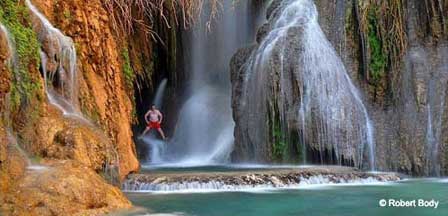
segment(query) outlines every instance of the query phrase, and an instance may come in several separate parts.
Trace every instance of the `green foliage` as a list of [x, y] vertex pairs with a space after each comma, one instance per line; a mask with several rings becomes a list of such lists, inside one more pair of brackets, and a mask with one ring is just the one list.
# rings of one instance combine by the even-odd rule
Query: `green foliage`
[[7, 27], [11, 34], [15, 43], [16, 53], [18, 60], [17, 64], [13, 69], [13, 80], [11, 92], [12, 109], [17, 109], [22, 103], [30, 100], [36, 96], [39, 101], [43, 98], [38, 94], [38, 90], [42, 88], [39, 82], [34, 80], [29, 72], [31, 66], [37, 67], [39, 63], [39, 47], [40, 47], [37, 36], [30, 26], [30, 20], [28, 10], [24, 5], [20, 4], [19, 0], [2, 0], [0, 3], [0, 21]]
[[277, 119], [278, 120], [274, 120], [273, 130], [272, 133], [274, 141], [273, 144], [273, 154], [275, 158], [275, 159], [280, 160], [282, 159], [287, 147], [287, 143], [284, 136], [284, 132], [282, 130], [280, 125], [280, 121]]
[[374, 84], [377, 84], [381, 79], [385, 72], [387, 62], [387, 57], [382, 48], [382, 42], [379, 36], [378, 27], [378, 19], [376, 15], [376, 9], [371, 9], [373, 10], [369, 10], [368, 17], [368, 40], [370, 52], [370, 57], [369, 72], [371, 77]]
[[126, 84], [129, 89], [132, 89], [135, 78], [135, 74], [131, 65], [128, 49], [124, 48], [121, 53], [122, 54], [123, 62], [123, 68], [122, 68]]

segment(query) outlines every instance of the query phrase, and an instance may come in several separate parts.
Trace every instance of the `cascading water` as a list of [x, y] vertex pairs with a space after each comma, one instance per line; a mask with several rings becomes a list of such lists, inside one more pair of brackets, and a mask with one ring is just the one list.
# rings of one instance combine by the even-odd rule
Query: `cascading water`
[[167, 83], [168, 80], [166, 78], [162, 80], [158, 87], [154, 98], [153, 103], [157, 108], [161, 109], [163, 104], [163, 100]]
[[[150, 136], [148, 136], [143, 138], [144, 142], [149, 145], [150, 154], [150, 162], [154, 164], [158, 164], [163, 162], [162, 157], [162, 156], [165, 152], [166, 148], [165, 147], [166, 143], [157, 139], [154, 134], [154, 132], [153, 132], [148, 135]], [[152, 104], [154, 104], [158, 109], [162, 109], [164, 95], [167, 84], [168, 79], [163, 79], [161, 83], [160, 83], [158, 87], [154, 98]]]
[[[280, 7], [279, 15], [271, 17], [273, 25], [258, 47], [253, 52], [247, 63], [244, 81], [243, 81], [241, 109], [249, 120], [242, 123], [246, 130], [250, 130], [251, 135], [245, 143], [263, 136], [266, 140], [268, 129], [255, 132], [249, 128], [258, 128], [268, 122], [267, 118], [253, 117], [255, 113], [274, 113], [270, 110], [278, 110], [280, 122], [282, 122], [281, 130], [286, 133], [290, 128], [292, 124], [297, 124], [296, 129], [299, 133], [303, 148], [318, 149], [321, 163], [328, 151], [332, 152], [340, 163], [349, 159], [355, 166], [362, 167], [364, 154], [369, 153], [369, 168], [374, 169], [375, 165], [373, 128], [366, 109], [356, 88], [351, 81], [341, 60], [319, 26], [317, 10], [312, 0], [285, 0]], [[266, 103], [267, 99], [278, 100], [276, 105]], [[275, 95], [270, 92], [278, 92], [279, 96]], [[294, 105], [297, 109], [288, 110]], [[288, 115], [294, 116], [292, 121]], [[267, 104], [272, 108], [268, 111]], [[296, 88], [294, 92], [288, 90]], [[369, 147], [366, 152], [365, 146]], [[292, 112], [296, 114], [288, 114]]]
[[75, 47], [71, 38], [66, 36], [58, 29], [54, 27], [36, 7], [32, 4], [30, 0], [26, 0], [27, 5], [35, 19], [33, 28], [38, 34], [39, 40], [42, 44], [46, 44], [41, 52], [41, 63], [42, 71], [45, 81], [45, 89], [50, 103], [57, 107], [66, 115], [75, 117], [84, 120], [81, 113], [78, 108], [78, 98], [77, 94], [78, 88], [77, 79], [77, 60]]
[[16, 136], [12, 133], [10, 129], [8, 129], [7, 132], [7, 137], [9, 144], [16, 148], [25, 161], [27, 165], [26, 168], [29, 170], [38, 171], [47, 169], [47, 167], [33, 163], [28, 155], [21, 147], [17, 141]]
[[17, 70], [17, 57], [16, 53], [14, 40], [12, 38], [8, 30], [4, 25], [0, 23], [0, 29], [2, 33], [6, 39], [7, 44], [9, 52], [9, 55], [7, 61], [8, 66], [14, 70]]
[[[4, 122], [7, 134], [7, 141], [9, 145], [13, 146], [20, 154], [26, 162], [28, 170], [41, 170], [46, 168], [43, 166], [37, 165], [32, 162], [29, 158], [28, 154], [23, 150], [17, 141], [16, 137], [12, 131], [11, 127], [10, 116], [10, 110], [9, 103], [5, 103], [5, 110], [2, 110], [1, 114]], [[14, 41], [10, 34], [8, 30], [4, 25], [0, 23], [0, 33], [3, 34], [6, 39], [7, 44], [8, 48], [8, 57], [6, 61], [11, 70], [15, 71], [19, 69], [17, 67], [18, 59]]]
[[233, 145], [233, 132], [234, 124], [232, 116], [231, 103], [230, 80], [228, 75], [229, 61], [235, 50], [249, 41], [248, 10], [249, 1], [240, 1], [235, 8], [232, 1], [223, 1], [221, 11], [209, 30], [207, 26], [210, 11], [205, 7], [200, 21], [192, 31], [187, 33], [185, 40], [187, 45], [184, 50], [186, 54], [187, 70], [191, 75], [191, 79], [188, 98], [182, 107], [173, 137], [168, 144], [165, 158], [175, 158], [175, 160], [165, 162], [202, 164], [223, 163], [228, 162]]
[[445, 102], [448, 78], [448, 65], [444, 64], [437, 70], [433, 71], [437, 76], [430, 78], [428, 86], [427, 122], [426, 143], [426, 157], [427, 161], [428, 171], [427, 175], [440, 176], [441, 166], [439, 156], [440, 146], [443, 142], [442, 130], [443, 130], [442, 126], [444, 113], [445, 109]]

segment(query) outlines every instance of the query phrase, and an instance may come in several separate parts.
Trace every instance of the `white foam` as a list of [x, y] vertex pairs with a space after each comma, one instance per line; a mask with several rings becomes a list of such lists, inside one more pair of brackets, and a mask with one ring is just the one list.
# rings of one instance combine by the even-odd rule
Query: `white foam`
[[448, 178], [444, 179], [441, 179], [440, 182], [444, 183], [448, 183]]
[[48, 168], [48, 167], [40, 165], [32, 165], [25, 167], [28, 169], [26, 170], [35, 171], [40, 171], [47, 170]]
[[197, 181], [187, 182], [159, 183], [151, 183], [128, 181], [123, 184], [123, 191], [128, 192], [148, 193], [157, 194], [190, 193], [206, 193], [229, 192], [242, 192], [263, 193], [278, 190], [316, 189], [317, 188], [328, 188], [334, 186], [348, 186], [371, 185], [389, 185], [392, 183], [380, 181], [372, 177], [361, 179], [346, 180], [342, 178], [336, 180], [327, 176], [318, 175], [307, 178], [300, 177], [300, 183], [290, 182], [286, 183], [282, 182], [277, 179], [272, 179], [272, 182], [268, 181], [266, 183], [258, 184], [249, 184], [241, 185], [227, 184], [221, 181], [216, 181], [214, 180], [206, 182], [201, 182]]

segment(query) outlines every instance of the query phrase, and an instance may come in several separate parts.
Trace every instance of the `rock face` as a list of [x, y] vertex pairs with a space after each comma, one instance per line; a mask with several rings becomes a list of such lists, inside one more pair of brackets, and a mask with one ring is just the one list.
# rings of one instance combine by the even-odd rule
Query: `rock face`
[[[442, 135], [446, 132], [448, 126], [446, 122], [448, 106], [445, 102], [448, 83], [447, 63], [441, 59], [447, 59], [447, 28], [443, 21], [448, 15], [446, 11], [448, 5], [437, 1], [424, 2], [412, 0], [407, 0], [400, 4], [388, 3], [380, 3], [392, 9], [388, 12], [376, 10], [377, 4], [373, 3], [356, 5], [342, 1], [331, 2], [317, 1], [319, 12], [329, 15], [323, 17], [320, 21], [326, 33], [335, 47], [339, 47], [340, 56], [344, 56], [344, 62], [351, 70], [351, 78], [358, 81], [358, 86], [363, 90], [370, 114], [375, 126], [377, 166], [381, 169], [404, 172], [416, 175], [447, 175], [447, 150], [448, 142], [447, 137]], [[368, 28], [368, 23], [381, 23], [382, 27], [377, 30]], [[356, 19], [363, 19], [362, 14], [369, 14], [367, 23], [360, 22]], [[383, 44], [379, 52], [375, 51], [376, 40]], [[346, 32], [333, 30], [336, 26], [345, 26]], [[381, 63], [378, 59], [388, 56], [388, 61]], [[382, 69], [377, 69], [376, 65], [381, 65]], [[393, 32], [386, 35], [383, 31]], [[365, 42], [363, 47], [361, 42], [362, 38]], [[395, 35], [391, 39], [387, 35]], [[440, 9], [435, 10], [432, 5]], [[353, 13], [357, 9], [359, 13]], [[362, 33], [356, 33], [360, 29]], [[376, 74], [377, 78], [372, 77]]]
[[[448, 174], [447, 157], [448, 138], [444, 135], [448, 127], [446, 123], [448, 106], [446, 102], [448, 81], [446, 61], [441, 60], [447, 58], [447, 36], [446, 17], [447, 5], [437, 1], [424, 2], [413, 0], [401, 2], [385, 2], [367, 1], [362, 3], [342, 0], [328, 1], [316, 1], [320, 26], [342, 60], [351, 79], [358, 88], [374, 128], [375, 148], [375, 167], [381, 170], [398, 171], [416, 175], [444, 175]], [[302, 131], [290, 126], [298, 123], [289, 121], [291, 115], [297, 115], [301, 107], [297, 105], [303, 92], [294, 90], [298, 86], [281, 84], [277, 75], [278, 66], [266, 71], [264, 81], [271, 93], [263, 105], [269, 109], [261, 110], [261, 114], [253, 114], [253, 118], [245, 118], [243, 106], [245, 88], [242, 84], [247, 70], [244, 66], [260, 45], [240, 50], [235, 56], [231, 64], [234, 117], [237, 124], [235, 133], [236, 143], [234, 155], [235, 159], [242, 160], [255, 149], [265, 152], [256, 160], [268, 161], [303, 160], [300, 155], [304, 155], [297, 146], [306, 146], [305, 154], [308, 162], [334, 163], [334, 147], [325, 144], [317, 151], [312, 149], [315, 145], [303, 141]], [[287, 134], [284, 151], [280, 158], [273, 153], [279, 145], [275, 138], [275, 126], [267, 121], [260, 121], [257, 115], [267, 119], [272, 115], [274, 105], [279, 99], [292, 94], [288, 92], [296, 92], [288, 100], [287, 108], [280, 118], [285, 122], [280, 130]], [[258, 31], [257, 42], [262, 45], [262, 39], [272, 30], [273, 20], [279, 17], [282, 5], [291, 1], [283, 0], [273, 1], [268, 12], [268, 22]], [[287, 44], [292, 44], [303, 34], [299, 29], [284, 38]], [[364, 150], [363, 168], [367, 165], [368, 151]], [[282, 67], [294, 71], [295, 63]], [[250, 130], [260, 130], [260, 134], [250, 134]], [[388, 11], [379, 10], [387, 6]], [[325, 130], [319, 134], [328, 134]], [[323, 158], [316, 161], [312, 158]], [[295, 46], [287, 46], [287, 50]], [[312, 124], [308, 129], [313, 130]]]
[[104, 182], [104, 180], [90, 168], [73, 161], [62, 161], [48, 166], [42, 170], [28, 171], [25, 177], [16, 182], [15, 189], [6, 196], [3, 208], [6, 214], [15, 215], [103, 215], [117, 209], [128, 208], [132, 206], [119, 189]]
[[[139, 166], [132, 137], [131, 127], [133, 119], [133, 93], [127, 84], [123, 65], [129, 64], [129, 58], [124, 58], [122, 52], [126, 47], [118, 42], [128, 40], [114, 34], [108, 15], [100, 1], [31, 1], [42, 14], [65, 35], [73, 39], [77, 54], [75, 65], [78, 75], [77, 79], [68, 81], [78, 83], [74, 99], [83, 118], [63, 114], [60, 109], [53, 105], [45, 91], [46, 85], [55, 85], [55, 90], [62, 94], [68, 90], [62, 84], [69, 72], [66, 67], [70, 63], [58, 53], [62, 45], [53, 34], [42, 37], [43, 26], [24, 1], [8, 0], [0, 2], [0, 21], [2, 28], [0, 35], [0, 181], [0, 196], [2, 213], [14, 215], [56, 215], [69, 214], [92, 215], [103, 214], [119, 208], [127, 208], [131, 205], [115, 185], [128, 174], [138, 170]], [[45, 163], [48, 167], [36, 173], [25, 169], [33, 163]], [[54, 82], [46, 83], [44, 77], [54, 71], [63, 69], [65, 73], [54, 73]], [[39, 48], [47, 59], [46, 65], [40, 63]], [[18, 142], [10, 142], [10, 136]], [[5, 34], [3, 24], [9, 32]]]
[[[78, 62], [79, 88], [80, 107], [89, 119], [106, 131], [106, 135], [111, 141], [118, 155], [120, 166], [120, 174], [121, 178], [131, 172], [138, 170], [139, 164], [137, 159], [131, 131], [133, 94], [128, 94], [126, 87], [126, 78], [123, 72], [122, 50], [127, 49], [117, 44], [119, 39], [114, 37], [109, 18], [100, 1], [76, 1], [78, 0], [60, 2], [34, 0], [33, 4], [44, 14], [51, 23], [63, 31], [65, 35], [71, 37], [76, 45]], [[42, 47], [45, 52], [50, 49], [45, 42]], [[47, 69], [51, 69], [51, 63], [49, 63]]]
[[[248, 57], [248, 50], [241, 50], [232, 61], [233, 72], [238, 74], [233, 76], [234, 89], [233, 106], [235, 111], [237, 126], [236, 135], [239, 139], [237, 143], [237, 148], [244, 148], [235, 152], [235, 158], [241, 160], [254, 159], [259, 161], [265, 159], [283, 160], [287, 159], [318, 160], [322, 162], [333, 162], [354, 165], [361, 168], [366, 148], [373, 146], [371, 125], [364, 106], [340, 59], [320, 28], [317, 22], [317, 11], [312, 1], [284, 1], [280, 4], [274, 3], [268, 16], [268, 24], [264, 25], [258, 34], [258, 44]], [[317, 152], [317, 157], [306, 158], [308, 152], [313, 153]]]

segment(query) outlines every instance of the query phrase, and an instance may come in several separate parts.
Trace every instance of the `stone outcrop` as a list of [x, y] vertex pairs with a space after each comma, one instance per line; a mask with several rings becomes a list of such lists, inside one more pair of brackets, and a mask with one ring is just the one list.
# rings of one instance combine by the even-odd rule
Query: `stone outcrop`
[[132, 207], [130, 203], [118, 188], [105, 183], [101, 177], [91, 169], [74, 161], [61, 161], [57, 162], [50, 162], [41, 170], [33, 170], [27, 171], [25, 177], [16, 182], [13, 190], [8, 193], [2, 206], [5, 213], [9, 215], [102, 215], [118, 209], [128, 208]]
[[[130, 208], [130, 203], [115, 185], [128, 174], [138, 170], [139, 166], [132, 137], [131, 127], [133, 120], [133, 89], [126, 86], [128, 82], [123, 71], [123, 65], [130, 64], [121, 51], [127, 48], [121, 43], [128, 39], [117, 36], [112, 29], [108, 14], [103, 7], [101, 1], [31, 1], [50, 22], [62, 32], [73, 39], [77, 53], [77, 68], [79, 76], [79, 98], [80, 108], [85, 119], [67, 116], [49, 102], [44, 90], [43, 68], [54, 71], [61, 58], [55, 55], [49, 55], [54, 38], [39, 42], [35, 32], [40, 30], [35, 17], [29, 16], [25, 1], [8, 0], [0, 3], [2, 12], [8, 11], [8, 17], [0, 17], [0, 21], [11, 30], [10, 35], [15, 43], [9, 44], [3, 30], [0, 34], [0, 167], [0, 196], [2, 212], [8, 215], [100, 215], [121, 208]], [[44, 68], [39, 66], [39, 46], [50, 58]], [[47, 168], [36, 172], [25, 169], [33, 163], [46, 164]], [[12, 55], [10, 48], [17, 49], [17, 61], [11, 66]], [[11, 142], [9, 137], [13, 137], [17, 142]]]
[[[448, 127], [447, 120], [448, 116], [447, 91], [448, 81], [446, 57], [447, 59], [447, 36], [446, 17], [447, 5], [437, 1], [428, 1], [424, 2], [416, 0], [398, 1], [367, 1], [362, 4], [358, 1], [347, 1], [343, 0], [325, 1], [316, 0], [315, 3], [319, 12], [319, 23], [325, 34], [343, 61], [349, 75], [362, 94], [363, 100], [374, 126], [376, 167], [381, 170], [397, 171], [417, 175], [444, 175], [448, 174], [447, 157], [448, 140], [446, 134]], [[244, 121], [238, 104], [241, 100], [241, 84], [245, 70], [241, 68], [250, 56], [250, 48], [246, 48], [236, 54], [231, 64], [232, 70], [234, 117], [237, 123], [235, 133], [236, 143], [234, 155], [243, 155], [250, 151], [244, 147], [247, 143], [247, 132], [242, 129], [241, 125], [250, 125], [262, 131], [260, 124], [254, 124], [255, 120]], [[280, 4], [287, 1], [275, 0], [268, 11], [268, 16], [278, 16]], [[269, 22], [259, 29], [257, 40], [259, 44], [273, 22]], [[273, 152], [274, 140], [268, 139], [268, 144], [249, 149], [261, 149], [265, 152]], [[332, 149], [326, 148], [324, 155], [307, 152], [308, 156], [328, 158], [332, 157]], [[294, 154], [290, 161], [301, 160], [295, 148], [285, 150]], [[265, 161], [277, 160], [273, 155], [265, 155], [261, 159]], [[289, 141], [290, 145], [300, 145], [300, 133], [298, 139]], [[280, 94], [274, 94], [271, 98], [280, 98]], [[389, 8], [389, 10], [380, 10], [380, 8]], [[294, 35], [300, 38], [300, 33]]]
[[317, 22], [317, 13], [312, 1], [284, 1], [274, 2], [269, 10], [267, 24], [263, 25], [257, 35], [257, 44], [252, 51], [245, 49], [240, 50], [234, 57], [232, 61], [233, 105], [236, 127], [236, 150], [234, 156], [235, 160], [280, 161], [293, 160], [330, 163], [335, 162], [362, 167], [364, 152], [370, 145], [369, 119], [365, 115], [365, 108], [359, 98], [357, 91], [347, 76], [347, 72], [335, 51], [323, 34]]
[[121, 53], [128, 48], [118, 43], [127, 39], [114, 36], [109, 17], [100, 1], [80, 1], [76, 0], [60, 2], [34, 0], [34, 5], [56, 26], [66, 35], [72, 38], [76, 46], [78, 61], [78, 74], [80, 74], [79, 87], [80, 106], [83, 113], [103, 130], [112, 143], [117, 152], [120, 165], [120, 174], [121, 178], [131, 172], [137, 171], [139, 166], [136, 156], [135, 147], [132, 138], [131, 124], [133, 120], [133, 94], [128, 94], [126, 85], [127, 81], [123, 71], [124, 60]]
[[[398, 171], [418, 175], [448, 175], [447, 161], [448, 138], [442, 135], [447, 132], [448, 125], [446, 124], [448, 104], [446, 103], [448, 82], [447, 63], [443, 59], [447, 59], [447, 50], [448, 34], [446, 24], [442, 22], [448, 17], [446, 4], [439, 5], [441, 1], [430, 1], [426, 2], [411, 0], [400, 2], [389, 2], [387, 7], [392, 9], [388, 12], [375, 11], [375, 3], [355, 5], [351, 2], [341, 0], [332, 2], [326, 1], [317, 1], [319, 12], [328, 16], [321, 16], [320, 23], [333, 44], [338, 50], [343, 59], [346, 66], [350, 68], [350, 76], [363, 91], [375, 128], [377, 164], [380, 169]], [[364, 29], [365, 23], [356, 24], [358, 15], [353, 10], [370, 12], [369, 22], [377, 22], [388, 31], [387, 35], [394, 35], [393, 40], [378, 32], [382, 36], [378, 38], [384, 47], [392, 47], [396, 50], [392, 53], [383, 48], [380, 55], [387, 55], [389, 59], [384, 65], [385, 69], [380, 74], [380, 79], [376, 82], [372, 82], [372, 78], [365, 75], [364, 66], [371, 74], [375, 56], [372, 50], [376, 36], [372, 32]], [[365, 47], [361, 47], [359, 27], [365, 40]], [[336, 26], [345, 26], [345, 31], [335, 31]], [[435, 10], [433, 6], [440, 9]]]

